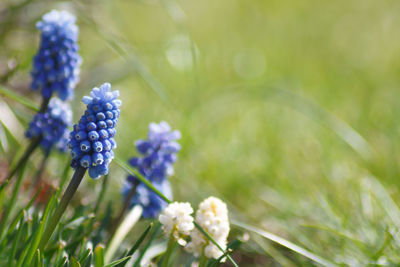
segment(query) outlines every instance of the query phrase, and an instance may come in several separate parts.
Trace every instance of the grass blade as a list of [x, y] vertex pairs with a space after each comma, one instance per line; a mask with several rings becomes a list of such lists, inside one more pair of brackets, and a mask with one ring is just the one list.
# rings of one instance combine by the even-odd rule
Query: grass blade
[[105, 256], [105, 262], [109, 262], [112, 258], [115, 252], [126, 236], [134, 226], [136, 223], [140, 218], [142, 214], [143, 208], [139, 205], [135, 205], [130, 211], [120, 225], [116, 231], [110, 242], [107, 247], [107, 250]]
[[159, 223], [158, 222], [154, 228], [154, 230], [148, 241], [140, 253], [139, 256], [136, 261], [134, 265], [134, 267], [139, 267], [140, 265], [140, 263], [145, 254], [146, 250], [147, 251], [151, 244], [154, 240], [160, 231], [161, 227], [161, 224]]
[[102, 244], [98, 244], [100, 245], [97, 245], [94, 251], [95, 261], [95, 267], [103, 267], [104, 265], [104, 246]]
[[[39, 228], [37, 230], [34, 234], [34, 238], [30, 244], [26, 258], [23, 266], [29, 266], [34, 255], [39, 245], [39, 243], [43, 234], [44, 228], [45, 226], [52, 209], [54, 208], [56, 197], [55, 199], [56, 194], [53, 194], [46, 207], [41, 220]], [[20, 261], [21, 265], [22, 261]]]
[[[197, 222], [194, 222], [196, 228], [204, 235], [216, 246], [217, 246], [219, 250], [221, 250], [224, 254], [226, 253], [218, 243], [210, 236], [208, 232], [203, 229]], [[226, 255], [226, 256], [235, 267], [238, 267], [237, 263], [235, 262], [229, 254]]]
[[0, 86], [0, 94], [13, 100], [36, 112], [40, 111], [39, 110], [39, 107], [34, 103], [30, 100], [6, 88], [2, 86]]
[[105, 267], [112, 267], [117, 265], [123, 262], [124, 262], [128, 261], [131, 257], [132, 256], [129, 256], [122, 258], [111, 263], [104, 266]]
[[20, 217], [22, 218], [19, 221], [19, 227], [16, 234], [9, 257], [8, 265], [11, 266], [15, 265], [14, 264], [14, 260], [17, 248], [17, 246], [21, 237], [22, 231], [25, 226], [24, 221], [24, 217]]
[[[151, 223], [142, 234], [139, 238], [134, 245], [127, 254], [126, 256], [132, 256], [136, 251], [147, 235], [150, 231], [153, 226], [153, 223]], [[121, 263], [118, 267], [122, 267], [125, 266], [126, 262], [125, 263]]]
[[71, 257], [71, 262], [70, 266], [73, 267], [81, 267], [80, 263], [77, 261], [75, 257]]
[[135, 170], [131, 168], [120, 159], [117, 157], [115, 157], [114, 161], [122, 168], [127, 172], [132, 175], [136, 177], [147, 186], [154, 192], [162, 198], [168, 203], [170, 203], [172, 202], [157, 189], [152, 185], [152, 183], [145, 178], [138, 172]]
[[314, 254], [306, 249], [299, 246], [285, 239], [263, 230], [246, 224], [240, 222], [232, 221], [232, 224], [239, 227], [251, 232], [255, 233], [269, 240], [287, 248], [323, 266], [330, 267], [338, 266]]

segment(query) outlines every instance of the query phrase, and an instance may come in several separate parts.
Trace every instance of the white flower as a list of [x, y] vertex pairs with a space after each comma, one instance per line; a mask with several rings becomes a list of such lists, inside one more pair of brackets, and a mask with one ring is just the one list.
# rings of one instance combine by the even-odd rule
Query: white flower
[[190, 215], [194, 212], [190, 204], [186, 202], [185, 203], [181, 202], [175, 202], [168, 205], [160, 215], [159, 220], [163, 226], [161, 226], [166, 236], [175, 238], [180, 245], [185, 246], [186, 242], [184, 238], [189, 235], [194, 228], [193, 217]]
[[[214, 197], [209, 197], [199, 204], [199, 208], [196, 213], [196, 221], [204, 230], [208, 232], [211, 236], [223, 250], [226, 250], [227, 243], [227, 239], [230, 229], [228, 217], [228, 212], [226, 204], [219, 199]], [[185, 248], [189, 252], [193, 253], [196, 257], [200, 256], [204, 252], [205, 257], [217, 259], [223, 255], [222, 251], [202, 234], [198, 229], [194, 229], [190, 234], [191, 240]]]

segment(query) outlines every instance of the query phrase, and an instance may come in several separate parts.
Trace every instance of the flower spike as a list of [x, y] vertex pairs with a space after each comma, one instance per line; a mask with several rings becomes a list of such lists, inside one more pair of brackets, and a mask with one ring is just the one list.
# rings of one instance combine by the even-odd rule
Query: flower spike
[[99, 88], [94, 87], [89, 96], [83, 97], [82, 102], [87, 105], [87, 109], [79, 121], [79, 123], [74, 125], [74, 129], [70, 134], [70, 138], [69, 146], [71, 150], [72, 162], [72, 167], [82, 166], [89, 169], [89, 174], [91, 178], [96, 179], [108, 173], [108, 166], [114, 157], [113, 149], [117, 148], [114, 138], [116, 132], [115, 127], [118, 121], [120, 113], [119, 107], [121, 106], [121, 101], [116, 98], [120, 95], [118, 91], [111, 91], [111, 84], [105, 83]]
[[40, 141], [41, 147], [47, 152], [51, 151], [52, 146], [63, 152], [67, 150], [68, 136], [69, 131], [68, 128], [72, 122], [72, 112], [69, 104], [64, 102], [57, 98], [52, 98], [49, 103], [47, 111], [37, 113], [29, 124], [29, 128], [26, 133], [26, 137], [30, 139], [40, 137]]
[[[227, 239], [230, 230], [227, 205], [222, 201], [215, 197], [209, 197], [201, 202], [197, 211], [195, 221], [206, 231], [213, 237], [219, 246], [224, 250], [227, 248]], [[217, 259], [223, 255], [223, 253], [216, 245], [210, 242], [197, 228], [190, 232], [191, 240], [185, 248], [188, 252], [192, 253], [197, 257], [203, 254], [208, 258], [212, 258]], [[225, 257], [224, 259], [221, 261], [225, 261]]]
[[75, 86], [79, 80], [79, 68], [81, 64], [81, 58], [78, 53], [79, 48], [77, 43], [79, 30], [75, 23], [76, 19], [73, 15], [65, 11], [61, 11], [53, 10], [43, 16], [42, 21], [39, 21], [36, 26], [41, 32], [41, 41], [39, 49], [33, 60], [33, 68], [31, 72], [32, 79], [31, 90], [40, 90], [44, 99], [49, 99], [55, 92], [62, 101], [73, 99], [74, 90]]

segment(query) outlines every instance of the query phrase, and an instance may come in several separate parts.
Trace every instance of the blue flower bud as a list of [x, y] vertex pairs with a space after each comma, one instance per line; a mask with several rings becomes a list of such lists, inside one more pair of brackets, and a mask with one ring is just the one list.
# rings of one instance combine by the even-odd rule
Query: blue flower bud
[[91, 143], [87, 140], [85, 140], [81, 142], [80, 145], [80, 150], [83, 152], [88, 152], [90, 149], [91, 147]]
[[102, 142], [98, 141], [97, 141], [93, 143], [93, 150], [96, 152], [102, 152], [103, 148], [103, 146]]
[[97, 125], [93, 122], [89, 122], [86, 127], [86, 128], [88, 131], [92, 131], [97, 129]]
[[101, 165], [104, 161], [103, 155], [100, 153], [94, 153], [92, 156], [92, 160], [93, 164], [97, 165]]
[[112, 147], [111, 144], [111, 142], [107, 139], [106, 139], [102, 141], [103, 147], [104, 150], [106, 151], [110, 151]]
[[99, 133], [100, 139], [104, 140], [105, 139], [109, 138], [109, 135], [107, 130], [103, 129], [102, 129], [97, 133]]
[[85, 140], [87, 136], [86, 132], [81, 130], [80, 132], [79, 130], [79, 132], [75, 134], [75, 139], [79, 141], [84, 140]]
[[99, 134], [95, 131], [91, 131], [88, 133], [88, 137], [91, 141], [95, 141], [99, 139]]
[[100, 112], [99, 111], [96, 115], [96, 119], [99, 121], [102, 121], [106, 119], [106, 117], [104, 113]]
[[80, 162], [81, 166], [86, 168], [90, 167], [92, 162], [91, 159], [90, 155], [87, 154], [83, 156], [80, 160]]

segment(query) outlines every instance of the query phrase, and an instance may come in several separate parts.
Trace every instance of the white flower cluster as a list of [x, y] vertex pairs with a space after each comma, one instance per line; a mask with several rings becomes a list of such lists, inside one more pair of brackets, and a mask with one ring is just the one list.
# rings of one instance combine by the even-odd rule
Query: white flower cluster
[[[214, 197], [209, 197], [199, 204], [199, 208], [196, 213], [196, 221], [202, 228], [208, 232], [211, 236], [223, 250], [226, 250], [227, 243], [227, 239], [230, 229], [228, 217], [228, 212], [226, 204], [219, 199]], [[194, 229], [190, 234], [191, 240], [185, 248], [188, 252], [193, 253], [196, 257], [200, 256], [204, 252], [205, 257], [217, 259], [223, 255], [223, 252], [203, 235], [198, 229]]]
[[172, 237], [177, 240], [180, 245], [185, 246], [186, 242], [184, 238], [189, 235], [194, 228], [193, 217], [190, 215], [194, 212], [190, 204], [191, 203], [175, 202], [168, 205], [160, 215], [159, 220], [163, 226], [162, 227], [164, 232], [168, 237]]

